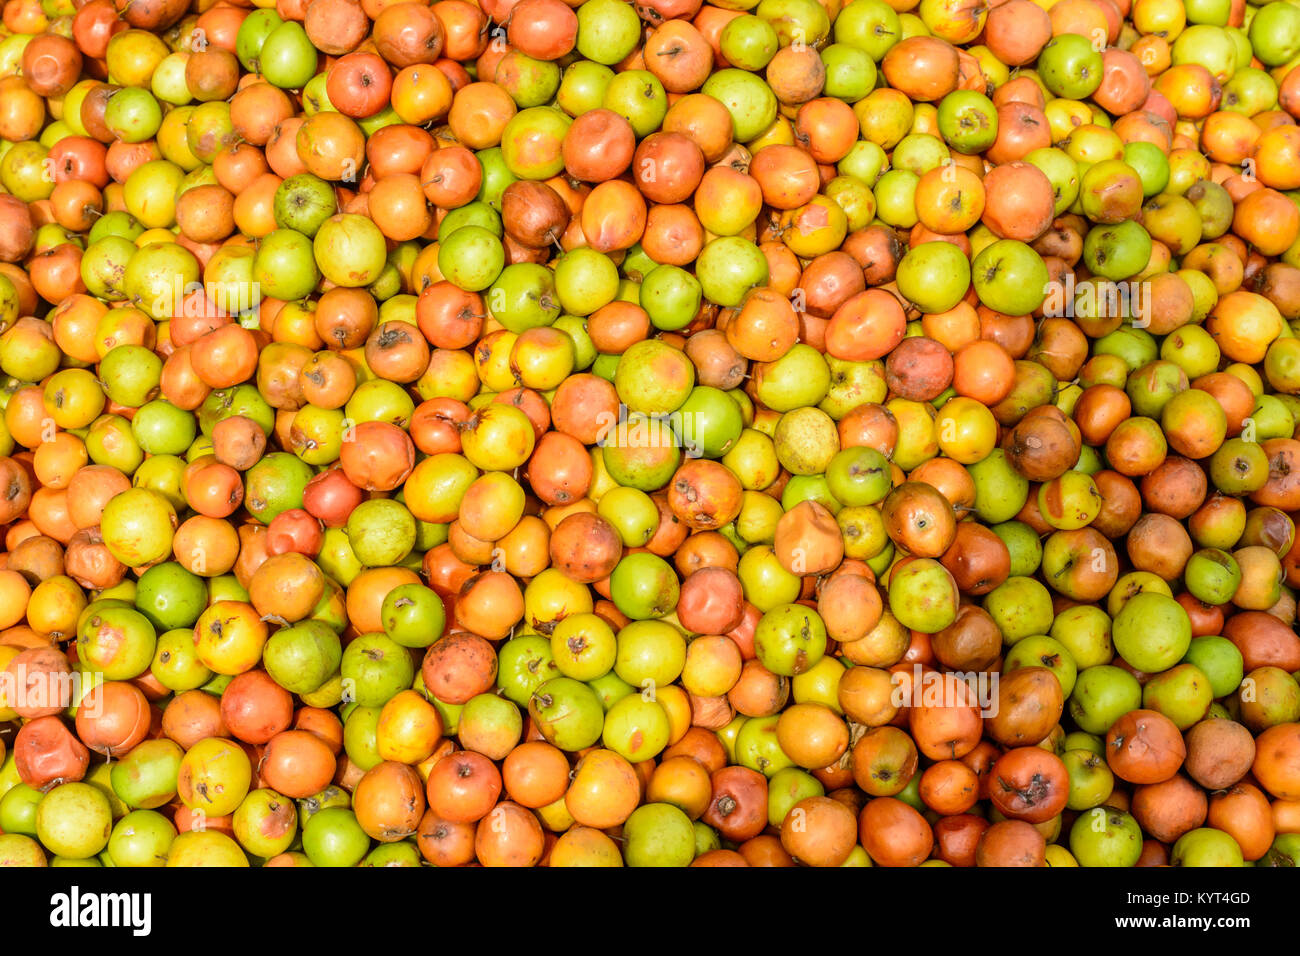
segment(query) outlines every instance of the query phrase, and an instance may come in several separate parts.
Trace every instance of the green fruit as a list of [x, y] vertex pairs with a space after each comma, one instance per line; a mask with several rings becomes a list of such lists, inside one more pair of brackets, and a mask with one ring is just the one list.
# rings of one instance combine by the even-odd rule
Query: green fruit
[[1300, 864], [1300, 834], [1291, 833], [1277, 834], [1270, 848], [1256, 865], [1268, 867], [1294, 867]]
[[956, 618], [959, 602], [959, 592], [952, 574], [938, 561], [927, 558], [918, 558], [894, 569], [889, 578], [889, 608], [901, 623], [912, 629], [934, 634], [949, 626]]
[[1244, 664], [1241, 652], [1233, 643], [1224, 637], [1207, 635], [1192, 639], [1183, 660], [1196, 666], [1208, 678], [1213, 698], [1218, 699], [1233, 693], [1239, 688], [1244, 676]]
[[845, 506], [856, 507], [871, 505], [883, 500], [891, 489], [891, 472], [887, 458], [874, 448], [867, 446], [855, 446], [838, 451], [831, 460], [825, 471], [828, 487], [835, 498]]
[[[555, 286], [561, 308], [567, 313], [577, 316], [587, 316], [614, 300], [618, 292], [619, 283], [618, 268], [609, 257], [588, 247], [580, 247], [560, 256], [555, 265]], [[569, 69], [574, 70], [580, 63]]]
[[664, 803], [650, 803], [636, 808], [623, 824], [624, 856], [629, 867], [687, 867], [694, 858], [696, 839], [694, 828], [689, 817], [677, 807]]
[[578, 25], [577, 50], [585, 59], [608, 65], [616, 64], [633, 51], [641, 37], [641, 22], [633, 8], [620, 0], [589, 0], [578, 8]]
[[969, 286], [971, 277], [971, 263], [956, 246], [945, 242], [932, 241], [922, 243], [906, 253], [898, 266], [896, 279], [900, 293], [924, 312], [929, 313], [947, 312], [959, 302]]
[[1077, 678], [1076, 664], [1068, 649], [1059, 641], [1051, 637], [1039, 635], [1024, 638], [1013, 645], [1004, 658], [1002, 673], [1007, 674], [1022, 667], [1037, 666], [1048, 668], [1057, 678], [1065, 697], [1070, 696]]
[[381, 275], [387, 263], [387, 247], [385, 237], [372, 220], [365, 216], [347, 213], [333, 215], [321, 224], [313, 240], [314, 257], [322, 275], [337, 286], [358, 287], [370, 285]]
[[397, 586], [386, 595], [381, 608], [381, 618], [385, 634], [396, 642], [406, 647], [418, 648], [430, 646], [441, 637], [446, 626], [446, 614], [442, 599], [431, 589], [421, 584], [409, 583]]
[[689, 454], [714, 459], [720, 458], [733, 448], [744, 430], [744, 418], [737, 402], [725, 392], [708, 386], [696, 386], [676, 413], [681, 423], [683, 442]]
[[607, 713], [614, 704], [626, 697], [636, 693], [636, 688], [621, 678], [616, 672], [612, 670], [604, 675], [586, 683], [595, 694], [603, 711]]
[[1068, 703], [1069, 713], [1080, 729], [1092, 734], [1105, 734], [1116, 721], [1125, 714], [1140, 707], [1142, 691], [1137, 679], [1127, 671], [1113, 665], [1097, 665], [1080, 671]]
[[757, 75], [738, 69], [731, 68], [714, 72], [703, 85], [702, 92], [722, 102], [731, 115], [736, 141], [746, 142], [758, 136], [777, 118], [778, 101], [770, 87]]
[[128, 607], [99, 607], [85, 616], [78, 629], [77, 644], [78, 659], [81, 664], [99, 673], [107, 680], [129, 680], [141, 675], [150, 667], [156, 648], [156, 631], [145, 616]]
[[773, 774], [768, 783], [768, 820], [770, 825], [780, 827], [791, 809], [802, 800], [812, 797], [825, 796], [825, 788], [817, 778], [803, 769], [795, 767], [787, 767]]
[[1300, 51], [1300, 9], [1289, 3], [1276, 0], [1258, 9], [1250, 23], [1249, 38], [1253, 52], [1268, 67], [1280, 66], [1292, 60]]
[[1010, 577], [985, 597], [984, 606], [997, 624], [1007, 644], [1013, 644], [1032, 635], [1041, 635], [1049, 632], [1054, 618], [1051, 595], [1047, 588], [1038, 581], [1029, 577]]
[[1208, 677], [1195, 665], [1188, 663], [1182, 663], [1151, 677], [1143, 687], [1143, 707], [1158, 712], [1167, 717], [1183, 732], [1205, 717], [1214, 701], [1213, 690]]
[[658, 507], [650, 496], [635, 488], [619, 486], [608, 490], [600, 499], [597, 506], [598, 513], [612, 524], [618, 532], [623, 545], [630, 548], [641, 547], [651, 540], [658, 528], [660, 517]]
[[763, 666], [777, 675], [792, 676], [804, 673], [819, 662], [825, 653], [827, 637], [824, 623], [816, 611], [802, 605], [784, 604], [773, 608], [764, 614], [755, 631], [754, 638], [755, 653]]
[[1045, 45], [1039, 55], [1038, 72], [1045, 86], [1054, 96], [1072, 99], [1082, 99], [1092, 94], [1103, 81], [1103, 60], [1100, 52], [1094, 49], [1091, 39], [1078, 34], [1067, 33], [1056, 36]]
[[773, 439], [778, 459], [783, 466], [794, 475], [817, 475], [826, 472], [839, 448], [839, 439], [835, 422], [822, 409], [805, 406], [788, 411], [779, 420], [773, 435]]
[[1102, 804], [1110, 797], [1114, 784], [1114, 776], [1103, 755], [1094, 751], [1082, 749], [1072, 749], [1065, 752], [1061, 757], [1069, 775], [1069, 794], [1066, 808], [1078, 811], [1089, 810]]
[[335, 807], [322, 810], [311, 817], [303, 828], [302, 838], [304, 851], [313, 864], [318, 866], [349, 867], [355, 866], [363, 859], [370, 848], [370, 839], [357, 821], [354, 813], [349, 809]]
[[1081, 814], [1072, 827], [1069, 836], [1069, 848], [1079, 865], [1085, 867], [1133, 867], [1141, 855], [1143, 838], [1141, 829], [1134, 818], [1127, 813], [1109, 808], [1096, 807]]
[[337, 200], [334, 189], [328, 182], [310, 173], [304, 172], [288, 177], [277, 187], [273, 200], [273, 216], [277, 227], [294, 231], [308, 237], [314, 237], [321, 225], [337, 211]]
[[1171, 866], [1194, 867], [1239, 867], [1244, 865], [1241, 848], [1231, 835], [1221, 830], [1205, 827], [1186, 832], [1176, 841], [1170, 853]]
[[[261, 239], [253, 264], [252, 276], [264, 294], [285, 300], [303, 299], [315, 289], [320, 279], [320, 273], [315, 259], [312, 239], [305, 232], [280, 227]], [[316, 225], [313, 235], [318, 233], [323, 222]]]
[[995, 525], [990, 528], [1006, 545], [1010, 554], [1011, 564], [1009, 574], [1013, 576], [1029, 576], [1034, 574], [1040, 567], [1043, 549], [1037, 533], [1023, 522], [1012, 520]]
[[199, 659], [194, 645], [192, 626], [164, 632], [158, 636], [153, 660], [149, 671], [167, 688], [176, 693], [201, 687], [213, 677], [212, 673]]
[[651, 553], [643, 552], [627, 555], [621, 559], [610, 576], [610, 592], [616, 606], [631, 619], [638, 620], [657, 618], [669, 613], [676, 607], [680, 593], [680, 587], [675, 570], [663, 559]]
[[65, 783], [55, 787], [42, 798], [36, 813], [36, 836], [49, 851], [58, 855], [78, 859], [94, 856], [107, 846], [112, 830], [112, 814], [109, 799], [97, 788], [87, 783]]
[[140, 577], [136, 588], [135, 607], [160, 631], [192, 627], [207, 604], [207, 589], [204, 580], [175, 562], [166, 562], [147, 569]]
[[831, 382], [830, 369], [823, 355], [807, 344], [798, 343], [777, 361], [759, 366], [757, 373], [758, 399], [771, 410], [783, 413], [807, 406], [817, 405], [828, 393]]
[[148, 400], [157, 388], [162, 370], [162, 361], [154, 352], [141, 346], [127, 344], [113, 347], [100, 362], [100, 374], [105, 384], [106, 394], [111, 401], [137, 409]]
[[112, 498], [105, 507], [100, 526], [105, 546], [119, 561], [131, 567], [146, 566], [164, 558], [170, 553], [176, 518], [175, 510], [166, 498], [156, 492], [141, 488], [131, 488]]
[[978, 154], [989, 148], [997, 140], [998, 126], [997, 109], [984, 93], [968, 90], [957, 90], [944, 97], [939, 104], [937, 117], [940, 131], [945, 141], [958, 152], [969, 155]]
[[556, 677], [537, 686], [528, 702], [529, 715], [546, 740], [560, 749], [571, 753], [592, 746], [601, 736], [604, 723], [604, 710], [595, 692], [585, 684], [567, 677]]
[[680, 630], [670, 622], [655, 620], [632, 621], [617, 633], [618, 644], [614, 670], [618, 677], [632, 686], [643, 690], [667, 686], [677, 680], [685, 666], [686, 652], [686, 641]]
[[1113, 657], [1113, 648], [1110, 635], [1111, 621], [1105, 611], [1095, 606], [1079, 605], [1064, 610], [1053, 620], [1050, 635], [1065, 647], [1080, 670], [1085, 668], [1109, 663]]
[[631, 69], [618, 72], [607, 84], [601, 106], [627, 119], [637, 137], [646, 137], [660, 128], [668, 108], [667, 94], [662, 84], [656, 76], [648, 71]]
[[726, 307], [738, 307], [751, 289], [765, 285], [769, 277], [769, 266], [763, 253], [754, 243], [740, 236], [724, 236], [709, 240], [695, 262], [695, 274], [701, 285], [704, 297], [710, 302]]
[[618, 363], [614, 383], [620, 400], [631, 412], [651, 415], [671, 413], [680, 408], [690, 395], [695, 385], [694, 366], [683, 352], [659, 340], [649, 339], [635, 343], [624, 352]]
[[317, 53], [301, 23], [291, 20], [282, 23], [267, 33], [257, 53], [257, 59], [264, 79], [273, 85], [286, 89], [301, 89], [316, 73]]
[[35, 836], [37, 832], [36, 827], [36, 816], [43, 796], [42, 792], [26, 784], [18, 783], [0, 798], [0, 826], [5, 832]]
[[1185, 610], [1173, 598], [1154, 592], [1143, 592], [1130, 598], [1116, 616], [1113, 625], [1113, 637], [1116, 649], [1120, 656], [1137, 670], [1153, 674], [1168, 669], [1178, 662], [1188, 651], [1191, 639], [1191, 626]]
[[167, 737], [142, 742], [113, 764], [110, 779], [114, 793], [130, 807], [155, 810], [176, 798], [179, 768], [185, 754], [181, 747]]
[[761, 773], [770, 778], [782, 770], [794, 766], [794, 761], [781, 749], [777, 735], [778, 714], [766, 717], [755, 717], [746, 720], [737, 733], [735, 745], [735, 763]]
[[[381, 707], [363, 706], [349, 701], [349, 706], [344, 709], [344, 748], [348, 758], [363, 770], [369, 770], [381, 763], [383, 758], [378, 754], [377, 734], [378, 723], [382, 711]], [[454, 733], [454, 721], [444, 721], [447, 733]], [[344, 684], [344, 700], [349, 696], [351, 685]], [[434, 698], [432, 702], [436, 705], [438, 700]]]
[[508, 699], [521, 706], [527, 706], [536, 688], [545, 681], [561, 675], [555, 662], [548, 638], [533, 634], [524, 634], [505, 642], [498, 650], [498, 667], [497, 684]]
[[319, 689], [339, 668], [342, 657], [342, 648], [338, 633], [321, 621], [307, 620], [289, 627], [282, 628], [271, 635], [263, 649], [263, 665], [270, 676], [281, 686], [295, 694], [307, 694]]
[[997, 311], [1015, 315], [1031, 313], [1042, 304], [1048, 291], [1049, 277], [1047, 268], [1039, 254], [1023, 242], [1005, 239], [990, 244], [977, 254], [970, 268], [976, 293], [983, 304]]
[[415, 543], [417, 530], [416, 520], [404, 505], [392, 499], [374, 499], [360, 503], [350, 514], [346, 526], [353, 551], [359, 561], [366, 567], [385, 567], [399, 564], [411, 551]]
[[605, 747], [634, 763], [654, 758], [668, 745], [671, 731], [669, 718], [662, 705], [648, 694], [630, 694], [615, 702], [606, 712], [603, 726], [602, 741]]
[[167, 867], [221, 867], [228, 868], [249, 866], [248, 858], [234, 839], [215, 829], [189, 831], [179, 834], [173, 842], [168, 852]]
[[283, 511], [301, 507], [303, 490], [313, 474], [312, 467], [289, 453], [275, 452], [265, 456], [245, 473], [245, 505], [251, 514], [260, 521], [268, 524]]
[[262, 788], [250, 792], [234, 813], [232, 823], [237, 840], [246, 851], [258, 857], [269, 858], [289, 850], [297, 836], [297, 811], [292, 800], [269, 788]]
[[975, 513], [982, 522], [993, 524], [1011, 521], [1028, 500], [1029, 482], [1012, 467], [1002, 448], [996, 448], [986, 458], [967, 467], [975, 485]]
[[742, 15], [732, 20], [724, 27], [719, 40], [722, 53], [732, 65], [751, 72], [756, 72], [766, 67], [779, 48], [779, 39], [775, 29], [766, 21], [755, 15]]
[[351, 691], [350, 699], [363, 706], [380, 707], [399, 692], [412, 686], [415, 670], [411, 657], [406, 648], [384, 635], [376, 633], [363, 635], [355, 639], [344, 649], [340, 663], [345, 689], [345, 700], [349, 697], [347, 691]]
[[113, 865], [121, 867], [165, 867], [168, 852], [177, 835], [176, 829], [166, 817], [154, 810], [135, 810], [122, 817], [114, 826], [107, 845], [107, 852]]
[[551, 635], [550, 645], [555, 664], [564, 675], [582, 681], [590, 681], [602, 676], [613, 668], [617, 654], [617, 639], [614, 631], [604, 619], [592, 612], [567, 615], [557, 623]]
[[504, 328], [518, 335], [530, 329], [551, 325], [559, 318], [561, 306], [555, 287], [555, 278], [552, 270], [534, 263], [514, 263], [504, 267], [490, 287], [485, 297], [492, 315]]

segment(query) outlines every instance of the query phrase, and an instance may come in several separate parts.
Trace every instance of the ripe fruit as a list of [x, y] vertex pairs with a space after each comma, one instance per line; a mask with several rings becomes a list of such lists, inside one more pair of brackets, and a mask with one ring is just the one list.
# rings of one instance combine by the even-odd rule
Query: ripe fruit
[[1300, 584], [1300, 344], [1300, 17], [1290, 3], [1148, 0], [694, 3], [684, 0], [201, 3], [9, 0], [0, 53], [0, 525], [0, 830], [0, 862], [222, 865], [1102, 865], [1281, 863], [1295, 858], [1300, 657], [1294, 591]]

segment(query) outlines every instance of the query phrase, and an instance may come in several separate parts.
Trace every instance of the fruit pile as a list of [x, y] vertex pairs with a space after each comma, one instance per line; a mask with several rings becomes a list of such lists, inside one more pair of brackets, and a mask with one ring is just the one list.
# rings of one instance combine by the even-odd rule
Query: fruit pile
[[1300, 540], [1300, 3], [1224, 0], [361, 0], [4, 0], [0, 59], [0, 865], [141, 866], [770, 866], [1294, 865], [1300, 857]]

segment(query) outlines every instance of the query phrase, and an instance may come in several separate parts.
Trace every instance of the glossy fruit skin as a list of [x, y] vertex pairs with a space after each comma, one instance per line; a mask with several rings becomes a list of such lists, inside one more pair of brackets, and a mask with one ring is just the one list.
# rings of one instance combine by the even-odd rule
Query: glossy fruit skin
[[599, 738], [603, 728], [603, 719], [599, 702], [588, 687], [569, 678], [558, 677], [541, 684], [536, 688], [528, 704], [530, 714], [547, 740], [562, 750], [574, 751], [589, 746]]
[[680, 591], [675, 576], [663, 560], [653, 555], [631, 555], [621, 561], [615, 568], [610, 580], [615, 602], [626, 615], [638, 620], [657, 617], [676, 605]]
[[[1186, 614], [1172, 600], [1158, 594], [1143, 594], [1131, 599], [1117, 618], [1117, 651], [1133, 666], [1149, 672], [1161, 671], [1175, 663], [1186, 653], [1191, 637], [1186, 625]], [[1154, 647], [1149, 645], [1151, 636], [1157, 633], [1167, 635], [1165, 644]], [[1145, 639], [1138, 634], [1146, 634]]]
[[755, 633], [755, 650], [759, 660], [774, 673], [793, 676], [807, 671], [820, 660], [825, 650], [825, 626], [817, 614], [794, 605], [782, 605], [765, 614]]
[[1040, 257], [1027, 246], [1014, 240], [1000, 240], [978, 254], [972, 264], [975, 287], [983, 303], [991, 308], [1011, 314], [1031, 312], [1042, 303], [1040, 296], [1047, 287], [1047, 271]]
[[328, 808], [312, 816], [303, 831], [304, 850], [316, 865], [333, 866], [354, 866], [362, 859], [369, 848], [369, 840], [357, 822], [352, 811], [341, 808]]
[[624, 827], [630, 844], [626, 851], [628, 866], [686, 866], [694, 856], [695, 838], [689, 819], [680, 809], [667, 804], [647, 804], [633, 812]]
[[1130, 814], [1098, 807], [1088, 811], [1080, 817], [1082, 826], [1077, 820], [1070, 833], [1070, 851], [1082, 866], [1131, 866], [1136, 862], [1141, 850], [1141, 831]]

